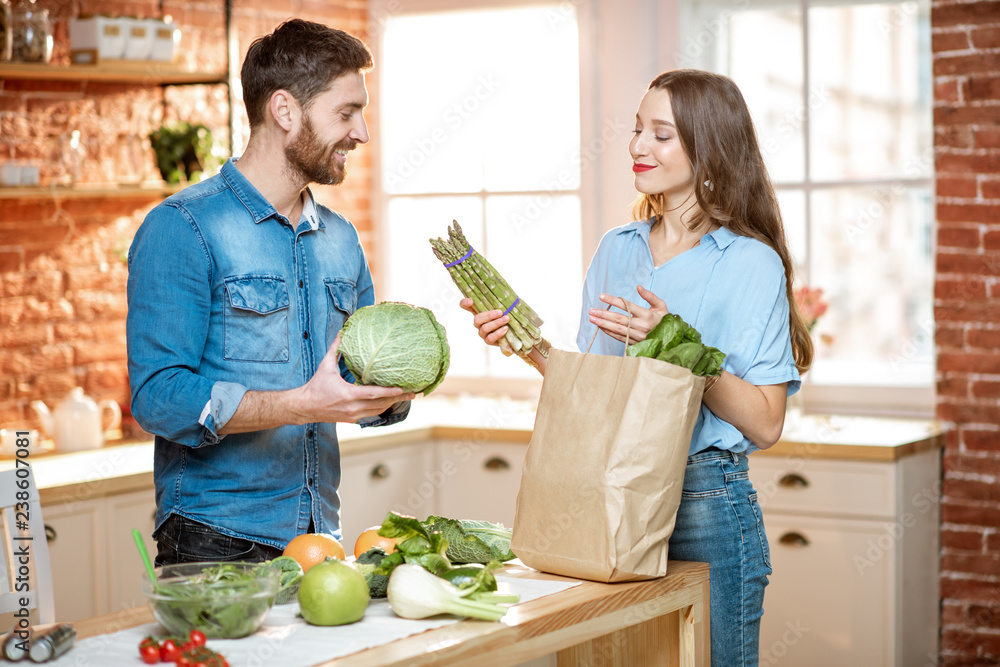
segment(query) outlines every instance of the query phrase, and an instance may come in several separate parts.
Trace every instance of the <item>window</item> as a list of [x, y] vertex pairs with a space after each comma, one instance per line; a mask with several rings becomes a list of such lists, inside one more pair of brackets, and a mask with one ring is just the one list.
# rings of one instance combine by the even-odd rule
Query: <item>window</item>
[[382, 24], [378, 78], [379, 177], [382, 194], [381, 227], [385, 241], [379, 298], [404, 301], [429, 307], [447, 330], [452, 353], [449, 381], [457, 377], [538, 378], [528, 365], [503, 358], [498, 349], [486, 347], [474, 332], [470, 315], [457, 307], [461, 295], [432, 251], [427, 239], [444, 236], [453, 219], [459, 222], [471, 244], [492, 262], [524, 300], [545, 319], [544, 335], [557, 347], [573, 349], [578, 326], [583, 255], [581, 236], [580, 74], [577, 23], [572, 7], [541, 5], [446, 12], [389, 14]]
[[830, 307], [816, 328], [817, 358], [804, 383], [807, 404], [817, 408], [926, 414], [933, 410], [933, 172], [929, 1], [869, 3], [743, 0], [737, 3], [685, 2], [678, 65], [708, 69], [731, 76], [741, 88], [754, 117], [763, 152], [776, 187], [801, 283], [823, 289]]

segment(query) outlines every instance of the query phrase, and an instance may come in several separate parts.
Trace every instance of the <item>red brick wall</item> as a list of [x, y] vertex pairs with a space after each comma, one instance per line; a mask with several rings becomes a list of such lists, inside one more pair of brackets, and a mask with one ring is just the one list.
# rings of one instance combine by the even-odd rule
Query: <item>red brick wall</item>
[[937, 191], [937, 280], [935, 297], [938, 361], [938, 416], [947, 428], [942, 506], [941, 559], [942, 631], [940, 665], [1000, 665], [1000, 1], [934, 0], [931, 15], [935, 104], [934, 109]]
[[[79, 384], [95, 399], [114, 398], [127, 411], [129, 396], [125, 348], [126, 283], [127, 271], [123, 258], [138, 225], [157, 200], [146, 194], [133, 197], [0, 199], [0, 426], [38, 426], [29, 402], [37, 398], [53, 405]], [[164, 120], [184, 119], [207, 124], [223, 148], [229, 146], [226, 85], [175, 86], [0, 80], [0, 161], [23, 160], [39, 166], [43, 186], [60, 176], [60, 143], [74, 130], [80, 130], [83, 161], [78, 183], [92, 185], [132, 178], [137, 170], [151, 179], [159, 178], [146, 135]], [[190, 70], [225, 71], [227, 48], [224, 2], [133, 1], [106, 0], [86, 3], [87, 13], [157, 17], [170, 14], [183, 30], [179, 64]], [[298, 1], [235, 0], [231, 14], [240, 57], [254, 38], [273, 29], [280, 21], [295, 16], [323, 22], [365, 38], [367, 14], [364, 0]], [[368, 156], [362, 148], [352, 160], [351, 173], [345, 186], [317, 196], [354, 221], [371, 251], [370, 173]], [[37, 5], [51, 10], [55, 41], [53, 64], [69, 64], [68, 19], [81, 11], [79, 2], [37, 0]], [[126, 148], [130, 136], [142, 146], [130, 165]], [[240, 104], [237, 117], [246, 119]]]

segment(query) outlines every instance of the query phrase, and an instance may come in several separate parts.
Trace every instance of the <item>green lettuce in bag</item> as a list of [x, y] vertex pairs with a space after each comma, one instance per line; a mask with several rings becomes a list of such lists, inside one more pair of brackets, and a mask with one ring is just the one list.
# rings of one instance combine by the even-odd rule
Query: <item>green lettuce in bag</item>
[[675, 314], [666, 314], [649, 333], [644, 340], [629, 346], [626, 351], [627, 356], [654, 358], [686, 368], [701, 376], [716, 376], [721, 374], [725, 354], [713, 347], [702, 344], [700, 333]]

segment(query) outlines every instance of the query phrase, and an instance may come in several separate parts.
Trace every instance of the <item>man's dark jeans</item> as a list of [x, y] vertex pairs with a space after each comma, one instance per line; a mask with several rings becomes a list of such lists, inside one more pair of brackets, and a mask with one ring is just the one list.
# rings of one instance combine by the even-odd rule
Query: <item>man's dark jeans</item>
[[173, 513], [161, 526], [156, 537], [158, 552], [154, 562], [158, 566], [176, 563], [214, 561], [234, 561], [261, 562], [273, 559], [283, 554], [281, 549], [247, 540], [222, 534], [204, 524]]

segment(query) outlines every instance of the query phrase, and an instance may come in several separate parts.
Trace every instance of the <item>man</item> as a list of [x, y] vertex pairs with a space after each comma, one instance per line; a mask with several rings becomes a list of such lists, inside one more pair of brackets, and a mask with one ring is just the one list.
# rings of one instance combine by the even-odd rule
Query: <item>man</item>
[[155, 460], [157, 564], [212, 560], [265, 560], [277, 556], [293, 537], [304, 532], [329, 532], [339, 537], [339, 455], [335, 421], [379, 425], [404, 419], [413, 395], [398, 388], [358, 387], [337, 354], [342, 323], [357, 308], [374, 303], [372, 279], [355, 228], [340, 215], [314, 202], [307, 185], [312, 182], [338, 184], [344, 181], [348, 152], [370, 139], [363, 115], [368, 100], [364, 74], [372, 68], [371, 53], [360, 40], [342, 31], [298, 19], [286, 22], [250, 46], [241, 73], [251, 135], [242, 157], [227, 162], [219, 174], [172, 196], [151, 211], [137, 233], [129, 253], [127, 338], [133, 414], [142, 427], [155, 435]]

